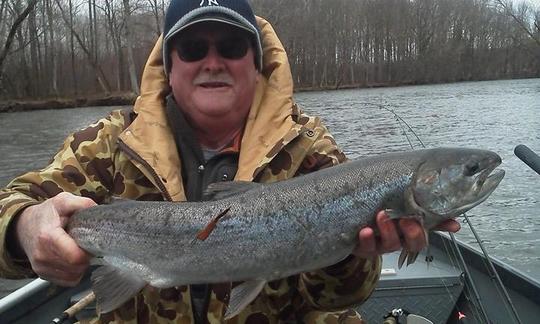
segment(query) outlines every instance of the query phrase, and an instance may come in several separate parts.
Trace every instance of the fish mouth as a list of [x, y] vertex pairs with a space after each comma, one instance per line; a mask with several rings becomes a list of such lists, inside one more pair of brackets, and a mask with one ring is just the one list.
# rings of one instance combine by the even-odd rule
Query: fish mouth
[[478, 195], [478, 199], [482, 202], [494, 191], [505, 176], [505, 171], [502, 169], [496, 169], [494, 168], [490, 170], [485, 170], [481, 172], [477, 180], [477, 184], [480, 188]]
[[496, 169], [501, 163], [500, 157], [496, 160], [492, 160], [488, 162], [488, 166], [474, 176], [474, 182], [472, 189], [473, 196], [470, 203], [463, 206], [458, 210], [459, 214], [461, 214], [485, 201], [499, 185], [505, 175], [505, 171], [502, 169]]

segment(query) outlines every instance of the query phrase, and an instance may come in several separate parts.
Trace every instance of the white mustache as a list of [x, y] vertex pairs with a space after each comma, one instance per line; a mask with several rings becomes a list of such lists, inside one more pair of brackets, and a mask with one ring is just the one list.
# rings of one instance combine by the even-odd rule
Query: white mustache
[[201, 74], [196, 77], [193, 82], [193, 84], [197, 86], [206, 83], [223, 83], [229, 86], [233, 86], [233, 80], [230, 75], [229, 75], [225, 73], [222, 73], [213, 75], [209, 74]]

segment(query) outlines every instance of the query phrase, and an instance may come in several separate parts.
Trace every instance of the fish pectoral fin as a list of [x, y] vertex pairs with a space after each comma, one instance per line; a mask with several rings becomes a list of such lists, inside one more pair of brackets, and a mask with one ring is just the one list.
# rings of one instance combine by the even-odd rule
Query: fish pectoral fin
[[104, 257], [96, 256], [90, 260], [90, 265], [95, 266], [102, 266], [106, 265], [106, 263], [103, 258]]
[[398, 268], [401, 269], [406, 260], [407, 261], [406, 266], [408, 266], [416, 261], [416, 260], [418, 256], [419, 252], [411, 252], [404, 248], [401, 252], [398, 259]]
[[109, 312], [119, 307], [132, 297], [136, 295], [147, 283], [136, 275], [111, 266], [102, 266], [94, 270], [91, 276], [92, 286], [97, 301], [98, 313], [104, 313]]
[[408, 252], [404, 247], [401, 252], [398, 259], [398, 268], [401, 269], [403, 265], [404, 264], [408, 254]]
[[[398, 259], [398, 267], [400, 270], [407, 259], [407, 266], [415, 262], [419, 254], [419, 252], [414, 252], [410, 251], [405, 248], [403, 248]], [[428, 266], [429, 266], [429, 262], [431, 262], [431, 260], [428, 261], [429, 258], [433, 258], [431, 255], [429, 247], [429, 236], [428, 232], [424, 227], [424, 233], [427, 247], [427, 251], [426, 262], [428, 262]]]
[[231, 295], [225, 316], [225, 321], [239, 314], [247, 305], [253, 301], [262, 290], [267, 280], [255, 279], [253, 280], [247, 281], [233, 288], [231, 292]]
[[246, 181], [226, 181], [224, 182], [219, 182], [211, 183], [203, 193], [203, 200], [207, 201], [212, 200], [218, 200], [230, 197], [239, 194], [244, 193], [255, 188], [259, 188], [263, 184]]
[[384, 211], [387, 216], [391, 219], [399, 219], [404, 217], [405, 215], [401, 212], [399, 210], [393, 209], [385, 209]]
[[404, 213], [403, 211], [396, 209], [385, 209], [384, 211], [389, 218], [393, 220], [398, 219], [406, 218], [413, 219], [417, 220], [420, 224], [424, 224], [424, 219], [421, 215], [411, 214]]
[[408, 253], [407, 262], [407, 266], [415, 262], [419, 254], [419, 252], [410, 252]]

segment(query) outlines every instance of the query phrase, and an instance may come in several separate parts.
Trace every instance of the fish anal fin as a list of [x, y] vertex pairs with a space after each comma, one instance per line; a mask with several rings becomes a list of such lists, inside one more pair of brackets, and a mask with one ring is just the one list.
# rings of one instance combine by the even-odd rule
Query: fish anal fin
[[263, 289], [267, 281], [259, 279], [253, 279], [255, 280], [246, 281], [232, 289], [228, 307], [225, 316], [225, 321], [237, 315], [248, 305], [252, 302]]
[[111, 266], [102, 266], [93, 271], [91, 276], [92, 288], [96, 296], [98, 311], [100, 313], [104, 313], [109, 312], [119, 307], [139, 292], [147, 283], [139, 277], [133, 274]]

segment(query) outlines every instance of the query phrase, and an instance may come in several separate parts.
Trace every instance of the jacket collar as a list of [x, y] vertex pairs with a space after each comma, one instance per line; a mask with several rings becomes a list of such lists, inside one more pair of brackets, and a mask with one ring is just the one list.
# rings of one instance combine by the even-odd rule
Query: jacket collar
[[[239, 160], [239, 167], [235, 180], [252, 181], [260, 168], [268, 163], [279, 151], [284, 146], [300, 133], [302, 126], [295, 123], [292, 118], [293, 108], [293, 81], [286, 53], [272, 26], [264, 19], [257, 17], [263, 43], [263, 63], [262, 76], [259, 81], [242, 139]], [[135, 102], [134, 110], [138, 115], [134, 122], [120, 135], [120, 139], [146, 163], [135, 163], [153, 182], [161, 181], [174, 201], [185, 199], [181, 176], [181, 164], [172, 133], [168, 124], [165, 111], [165, 99], [170, 90], [163, 68], [162, 51], [162, 38], [160, 37], [153, 48], [145, 67], [141, 82], [141, 94]], [[150, 166], [152, 170], [146, 170], [143, 164]]]

